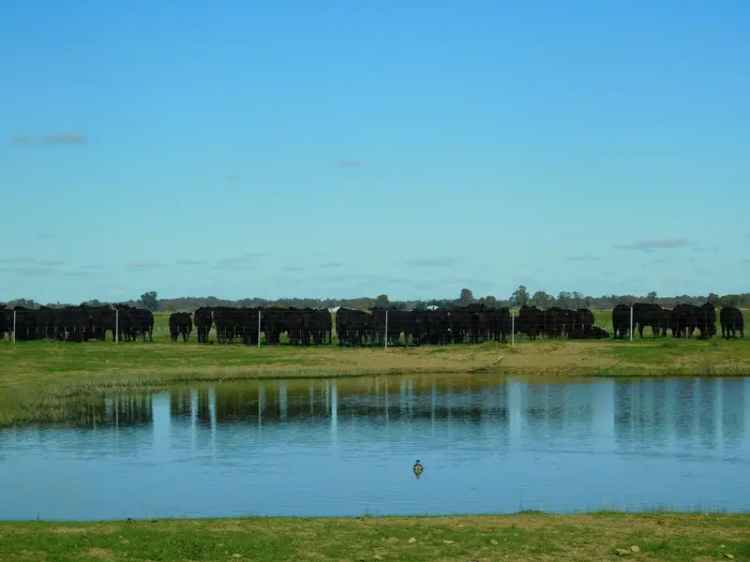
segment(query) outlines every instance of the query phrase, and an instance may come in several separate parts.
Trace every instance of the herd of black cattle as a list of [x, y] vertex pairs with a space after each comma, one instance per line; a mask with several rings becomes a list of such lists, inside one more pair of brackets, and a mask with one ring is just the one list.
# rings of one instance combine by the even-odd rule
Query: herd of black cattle
[[[514, 318], [509, 308], [489, 309], [479, 304], [446, 310], [403, 311], [378, 308], [368, 311], [341, 308], [336, 311], [335, 328], [340, 345], [354, 346], [371, 345], [438, 345], [492, 341], [506, 342], [513, 334], [522, 334], [533, 340], [539, 338], [601, 339], [611, 336], [607, 331], [594, 325], [594, 314], [588, 309], [573, 310], [554, 307], [542, 310], [533, 306], [522, 306]], [[218, 343], [258, 344], [260, 337], [268, 344], [279, 344], [284, 334], [291, 345], [332, 344], [333, 322], [331, 313], [327, 310], [284, 308], [245, 308], [213, 307], [197, 309], [194, 313], [172, 313], [168, 321], [172, 341], [187, 341], [195, 328], [198, 343], [210, 343], [212, 328]], [[21, 307], [10, 309], [0, 304], [0, 339], [14, 335], [16, 340], [104, 341], [108, 334], [119, 341], [153, 340], [154, 316], [149, 310], [122, 305], [30, 309]], [[680, 304], [670, 310], [648, 303], [617, 305], [612, 312], [612, 323], [615, 339], [629, 336], [631, 327], [643, 337], [644, 328], [650, 328], [654, 336], [666, 336], [669, 330], [675, 338], [697, 336], [704, 339], [716, 336], [716, 309], [711, 303], [700, 306]], [[734, 307], [722, 307], [719, 317], [723, 338], [744, 337], [744, 319], [741, 311]]]

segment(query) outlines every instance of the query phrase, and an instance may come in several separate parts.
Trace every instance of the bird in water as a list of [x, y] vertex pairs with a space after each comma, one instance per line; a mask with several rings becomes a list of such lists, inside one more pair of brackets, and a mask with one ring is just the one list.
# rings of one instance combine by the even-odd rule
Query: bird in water
[[413, 467], [413, 471], [416, 477], [419, 478], [422, 474], [424, 470], [424, 466], [421, 463], [419, 459], [417, 459]]

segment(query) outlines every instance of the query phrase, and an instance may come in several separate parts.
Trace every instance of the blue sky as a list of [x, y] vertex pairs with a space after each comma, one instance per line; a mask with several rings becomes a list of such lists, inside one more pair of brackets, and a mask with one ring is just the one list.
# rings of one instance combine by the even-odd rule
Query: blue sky
[[750, 291], [750, 151], [750, 3], [663, 1], [657, 2], [284, 2], [3, 2], [0, 8], [0, 225], [0, 301], [25, 296], [44, 301], [121, 300], [155, 289], [162, 296], [345, 297], [386, 293], [393, 298], [457, 297], [461, 287], [506, 298], [518, 284], [550, 292], [696, 294]]

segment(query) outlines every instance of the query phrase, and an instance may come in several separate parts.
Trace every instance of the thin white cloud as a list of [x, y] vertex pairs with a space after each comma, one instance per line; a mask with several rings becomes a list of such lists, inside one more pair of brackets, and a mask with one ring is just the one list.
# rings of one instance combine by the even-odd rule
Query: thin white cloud
[[131, 262], [126, 264], [126, 268], [133, 271], [142, 271], [158, 269], [166, 266], [165, 264], [158, 262]]
[[55, 267], [64, 265], [64, 262], [59, 260], [51, 260], [28, 257], [9, 257], [5, 258], [0, 258], [0, 264], [13, 265], [27, 265], [47, 267]]
[[422, 268], [443, 268], [455, 266], [459, 262], [459, 258], [444, 256], [442, 257], [422, 257], [409, 259], [405, 262], [407, 266]]
[[685, 238], [668, 238], [664, 239], [656, 239], [635, 241], [631, 243], [625, 244], [615, 245], [615, 248], [620, 250], [651, 251], [657, 250], [681, 248], [690, 246], [690, 242]]
[[259, 259], [266, 255], [262, 253], [252, 253], [248, 252], [240, 255], [228, 257], [221, 259], [216, 262], [215, 267], [220, 269], [227, 268], [240, 268], [255, 265]]
[[16, 266], [8, 266], [0, 267], [0, 272], [28, 277], [44, 277], [54, 275], [60, 272], [57, 268], [47, 266], [31, 265], [18, 265]]
[[10, 140], [11, 144], [22, 146], [47, 145], [84, 145], [88, 143], [88, 138], [84, 133], [76, 132], [62, 132], [36, 136], [21, 134], [12, 136]]
[[601, 261], [601, 258], [599, 257], [587, 255], [580, 255], [576, 256], [570, 256], [566, 258], [566, 261], [571, 262], [596, 262]]

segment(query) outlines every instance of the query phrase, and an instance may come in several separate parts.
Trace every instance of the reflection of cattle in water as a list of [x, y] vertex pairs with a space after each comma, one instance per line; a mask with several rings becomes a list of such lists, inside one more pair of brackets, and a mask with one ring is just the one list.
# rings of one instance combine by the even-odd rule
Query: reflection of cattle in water
[[189, 313], [179, 312], [177, 313], [172, 313], [169, 318], [169, 324], [170, 336], [173, 342], [176, 342], [181, 335], [183, 342], [187, 342], [192, 331], [193, 327], [192, 317]]
[[720, 321], [722, 333], [722, 337], [729, 339], [729, 338], [736, 338], [739, 331], [740, 337], [744, 338], [744, 320], [742, 312], [737, 307], [722, 307], [720, 314]]

